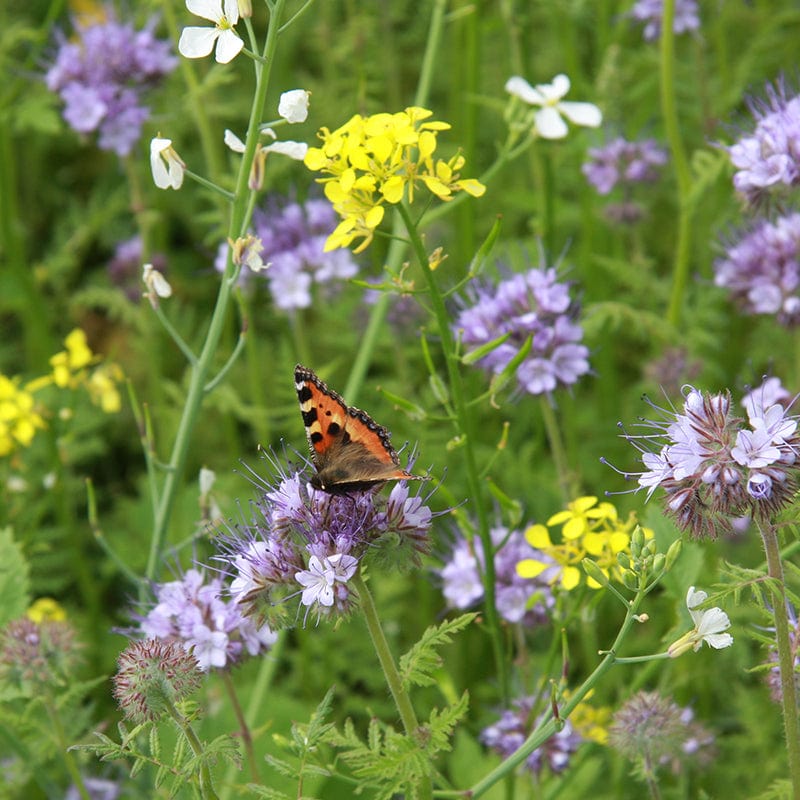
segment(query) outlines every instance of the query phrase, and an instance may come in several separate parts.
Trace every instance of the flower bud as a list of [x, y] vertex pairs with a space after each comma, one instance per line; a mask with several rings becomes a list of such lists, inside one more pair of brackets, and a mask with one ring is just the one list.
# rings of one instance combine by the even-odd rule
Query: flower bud
[[588, 577], [592, 579], [602, 586], [607, 586], [609, 582], [608, 578], [594, 561], [588, 558], [583, 558], [581, 564]]
[[676, 539], [670, 546], [667, 552], [666, 557], [665, 570], [668, 571], [672, 568], [680, 555], [682, 548], [682, 539]]
[[119, 656], [117, 673], [113, 679], [113, 693], [125, 715], [136, 723], [157, 719], [164, 715], [170, 705], [187, 698], [199, 687], [202, 676], [197, 660], [178, 643], [170, 640], [149, 639], [131, 642]]

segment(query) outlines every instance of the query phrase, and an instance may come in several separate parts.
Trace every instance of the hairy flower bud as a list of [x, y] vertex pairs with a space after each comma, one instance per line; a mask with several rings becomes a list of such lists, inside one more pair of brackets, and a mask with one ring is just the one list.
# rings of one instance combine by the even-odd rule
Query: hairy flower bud
[[137, 723], [160, 718], [171, 705], [187, 698], [199, 687], [202, 676], [197, 660], [175, 641], [149, 639], [142, 641], [134, 641], [119, 655], [118, 670], [113, 679], [113, 693], [126, 717]]

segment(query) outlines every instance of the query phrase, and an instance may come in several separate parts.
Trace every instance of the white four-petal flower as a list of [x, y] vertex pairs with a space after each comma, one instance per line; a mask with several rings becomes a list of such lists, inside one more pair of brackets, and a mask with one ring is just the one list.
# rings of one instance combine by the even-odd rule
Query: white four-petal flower
[[697, 609], [708, 597], [707, 593], [692, 586], [687, 591], [686, 604], [695, 628], [683, 636], [668, 648], [669, 657], [677, 657], [691, 649], [698, 651], [704, 642], [714, 649], [723, 649], [733, 644], [733, 636], [726, 632], [731, 623], [727, 614], [718, 607], [702, 610]]
[[156, 187], [163, 189], [172, 188], [176, 190], [182, 186], [185, 170], [185, 164], [174, 149], [170, 139], [156, 137], [151, 140], [150, 155], [151, 169]]
[[534, 115], [535, 129], [543, 139], [561, 139], [567, 135], [568, 129], [562, 115], [578, 126], [597, 127], [602, 123], [602, 114], [599, 108], [593, 104], [584, 102], [561, 101], [570, 89], [570, 80], [565, 74], [555, 75], [552, 84], [542, 84], [532, 87], [522, 76], [512, 76], [505, 84], [506, 91], [531, 105], [540, 106]]
[[193, 14], [213, 22], [215, 27], [201, 27], [191, 26], [184, 28], [179, 41], [178, 48], [180, 53], [187, 58], [201, 58], [210, 54], [216, 42], [215, 58], [218, 63], [229, 63], [242, 49], [245, 44], [233, 29], [239, 19], [238, 0], [186, 0], [187, 9]]

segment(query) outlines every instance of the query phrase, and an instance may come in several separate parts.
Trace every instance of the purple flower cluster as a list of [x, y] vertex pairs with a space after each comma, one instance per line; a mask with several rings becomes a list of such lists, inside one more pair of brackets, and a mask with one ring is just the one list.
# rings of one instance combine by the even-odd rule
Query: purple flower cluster
[[631, 760], [652, 772], [657, 765], [668, 766], [678, 775], [687, 764], [707, 765], [713, 757], [715, 737], [705, 726], [695, 720], [691, 707], [680, 707], [674, 701], [655, 692], [640, 691], [628, 699], [615, 714], [609, 730], [609, 745]]
[[773, 187], [780, 185], [792, 187], [800, 183], [800, 96], [787, 98], [785, 85], [779, 83], [766, 89], [767, 101], [751, 101], [750, 108], [757, 123], [753, 133], [742, 137], [738, 142], [727, 148], [732, 162], [737, 169], [733, 179], [735, 189], [751, 203], [759, 202]]
[[718, 259], [714, 265], [716, 285], [728, 289], [734, 299], [747, 314], [773, 314], [781, 324], [791, 326], [800, 324], [800, 212], [777, 218], [774, 222], [762, 221], [728, 250], [724, 258]]
[[[644, 24], [644, 40], [653, 41], [660, 37], [663, 12], [663, 0], [637, 0], [629, 14], [636, 21]], [[699, 29], [700, 25], [699, 10], [696, 0], [676, 0], [674, 13], [673, 30], [676, 35]]]
[[[504, 757], [508, 757], [518, 749], [542, 720], [545, 715], [532, 719], [534, 697], [523, 697], [513, 702], [513, 708], [504, 710], [499, 720], [483, 730], [480, 736], [481, 742], [494, 750]], [[553, 773], [562, 772], [568, 765], [570, 757], [584, 740], [574, 729], [568, 719], [562, 728], [531, 753], [525, 761], [525, 767], [538, 776], [546, 766]]]
[[659, 168], [667, 162], [667, 152], [653, 140], [629, 141], [621, 137], [617, 137], [602, 147], [590, 148], [588, 152], [589, 161], [582, 165], [582, 172], [600, 195], [608, 195], [618, 183], [623, 186], [639, 183], [656, 181]]
[[261, 495], [252, 503], [254, 517], [251, 523], [237, 525], [222, 539], [224, 553], [217, 558], [225, 562], [232, 577], [231, 595], [248, 613], [263, 613], [274, 623], [283, 623], [287, 616], [288, 600], [300, 595], [300, 607], [319, 616], [348, 613], [354, 602], [353, 591], [349, 583], [364, 556], [400, 568], [419, 564], [419, 556], [429, 550], [428, 534], [434, 514], [419, 494], [410, 496], [406, 482], [396, 483], [387, 498], [375, 490], [355, 491], [340, 496], [312, 488], [303, 472], [285, 472], [274, 459], [275, 484], [258, 483]]
[[61, 33], [55, 61], [46, 74], [46, 84], [51, 91], [58, 92], [65, 105], [63, 115], [68, 124], [80, 134], [99, 132], [98, 145], [101, 149], [114, 151], [121, 157], [128, 156], [140, 137], [142, 127], [150, 112], [141, 100], [144, 90], [155, 85], [177, 65], [177, 59], [171, 52], [170, 44], [154, 37], [154, 21], [138, 32], [131, 24], [117, 22], [110, 13], [106, 21], [76, 25], [76, 39], [68, 40]]
[[[508, 622], [532, 626], [546, 622], [554, 601], [550, 585], [550, 575], [546, 571], [535, 579], [521, 578], [516, 569], [518, 561], [534, 558], [540, 561], [547, 561], [547, 556], [531, 547], [526, 540], [524, 534], [515, 530], [510, 532], [504, 526], [491, 529], [492, 543], [497, 548], [494, 555], [495, 571], [495, 601], [500, 616]], [[481, 541], [476, 536], [470, 541], [459, 535], [454, 544], [448, 562], [438, 571], [442, 581], [442, 590], [450, 608], [467, 609], [483, 599], [484, 589], [481, 576], [484, 568], [485, 558]]]
[[666, 508], [682, 530], [689, 530], [696, 536], [716, 537], [720, 531], [729, 532], [733, 518], [749, 515], [757, 519], [771, 515], [791, 499], [797, 484], [799, 435], [797, 417], [787, 415], [787, 410], [781, 402], [774, 402], [777, 390], [773, 385], [750, 392], [744, 403], [748, 416], [747, 422], [731, 413], [730, 393], [704, 394], [690, 386], [685, 387], [683, 413], [651, 406], [662, 415], [663, 420], [645, 421], [639, 426], [655, 432], [624, 436], [640, 450], [645, 470], [637, 476], [640, 487], [648, 488], [648, 499], [659, 486], [666, 492]]
[[[271, 294], [276, 307], [287, 311], [310, 307], [312, 303], [312, 288], [314, 284], [327, 285], [354, 277], [359, 269], [348, 248], [339, 248], [328, 252], [324, 250], [326, 240], [338, 223], [338, 217], [327, 199], [311, 199], [302, 204], [272, 198], [263, 209], [257, 209], [253, 216], [253, 233], [262, 241], [262, 259], [270, 265], [264, 274], [268, 280]], [[220, 272], [224, 269], [228, 249], [224, 245], [215, 265]], [[243, 280], [247, 281], [253, 277], [250, 273], [243, 274]]]
[[468, 350], [477, 349], [504, 335], [509, 337], [476, 362], [490, 373], [501, 373], [531, 337], [531, 348], [516, 370], [517, 381], [522, 390], [534, 395], [551, 393], [560, 385], [565, 386], [575, 383], [579, 377], [589, 371], [588, 349], [579, 343], [583, 336], [582, 327], [574, 321], [578, 314], [578, 304], [570, 298], [569, 283], [559, 281], [555, 268], [545, 268], [514, 275], [495, 286], [482, 286], [472, 291], [474, 304], [460, 312], [455, 326]]
[[179, 642], [187, 652], [191, 652], [204, 672], [213, 667], [222, 668], [241, 661], [246, 653], [253, 656], [265, 651], [276, 641], [277, 635], [265, 624], [258, 626], [248, 617], [244, 616], [236, 601], [221, 599], [226, 590], [220, 578], [207, 579], [199, 570], [191, 569], [178, 580], [157, 585], [155, 589], [157, 603], [140, 622], [140, 628], [146, 637]]

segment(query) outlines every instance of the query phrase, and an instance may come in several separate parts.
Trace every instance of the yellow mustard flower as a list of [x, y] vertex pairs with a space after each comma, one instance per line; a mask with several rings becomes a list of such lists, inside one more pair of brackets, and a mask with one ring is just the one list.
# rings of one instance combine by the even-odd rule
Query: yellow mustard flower
[[100, 406], [104, 413], [116, 413], [120, 411], [122, 405], [120, 393], [117, 386], [124, 378], [122, 370], [118, 365], [112, 362], [108, 362], [98, 366], [88, 377], [85, 384], [93, 403]]
[[555, 514], [548, 519], [547, 526], [554, 526], [563, 523], [562, 536], [566, 539], [575, 539], [579, 538], [589, 531], [597, 521], [616, 519], [617, 514], [616, 509], [611, 503], [604, 502], [597, 505], [597, 497], [591, 496], [583, 496], [569, 503], [566, 509]]
[[[526, 533], [527, 541], [549, 559], [553, 559], [561, 568], [556, 579], [564, 589], [569, 590], [578, 586], [584, 573], [579, 564], [584, 557], [589, 557], [595, 562], [605, 576], [618, 581], [622, 581], [622, 572], [617, 559], [619, 553], [630, 552], [631, 535], [637, 524], [636, 516], [632, 514], [625, 520], [620, 520], [616, 507], [608, 502], [597, 503], [597, 497], [584, 495], [569, 503], [566, 509], [556, 513], [547, 520], [547, 526], [539, 524], [531, 526]], [[528, 559], [518, 563], [517, 571], [520, 576], [530, 578], [538, 575], [553, 564], [545, 560]], [[561, 525], [562, 544], [553, 543], [547, 528]], [[585, 582], [590, 589], [600, 589], [602, 584], [588, 575]], [[653, 532], [649, 529], [643, 529], [646, 538], [652, 538]]]
[[575, 588], [580, 582], [582, 571], [579, 565], [586, 552], [576, 541], [566, 541], [561, 545], [553, 544], [546, 526], [539, 524], [535, 524], [526, 529], [525, 536], [528, 543], [551, 559], [547, 561], [536, 559], [525, 559], [517, 563], [517, 574], [524, 578], [535, 578], [548, 569], [553, 569], [551, 583], [558, 582], [563, 589], [569, 591]]
[[[584, 701], [578, 704], [572, 712], [569, 718], [576, 732], [580, 734], [584, 739], [592, 741], [605, 746], [608, 740], [608, 727], [611, 720], [611, 710], [608, 706], [597, 708]], [[591, 691], [587, 697], [592, 695]]]
[[459, 170], [464, 166], [464, 158], [459, 154], [447, 161], [434, 159], [438, 132], [449, 129], [450, 124], [430, 119], [432, 111], [419, 107], [410, 107], [399, 113], [380, 113], [365, 117], [356, 114], [334, 132], [324, 127], [317, 134], [323, 145], [307, 150], [304, 161], [308, 168], [326, 175], [318, 180], [342, 221], [328, 238], [325, 250], [348, 246], [358, 239], [362, 240], [354, 252], [360, 252], [368, 246], [384, 216], [384, 205], [400, 203], [404, 196], [413, 204], [416, 188], [420, 183], [442, 200], [450, 200], [456, 191], [465, 191], [473, 196], [481, 196], [486, 188], [475, 179], [461, 179]]
[[26, 613], [27, 617], [38, 625], [46, 621], [64, 621], [67, 617], [66, 612], [60, 604], [52, 598], [47, 597], [43, 597], [36, 600], [28, 609]]
[[85, 376], [84, 369], [91, 364], [94, 357], [92, 352], [88, 345], [86, 336], [83, 330], [76, 328], [68, 334], [65, 340], [66, 350], [58, 353], [50, 358], [50, 362], [52, 369], [52, 381], [61, 388], [74, 388], [80, 384]]
[[0, 457], [8, 455], [21, 446], [26, 447], [30, 445], [37, 431], [46, 427], [44, 420], [35, 408], [35, 401], [30, 385], [21, 388], [18, 378], [12, 379], [0, 374]]

